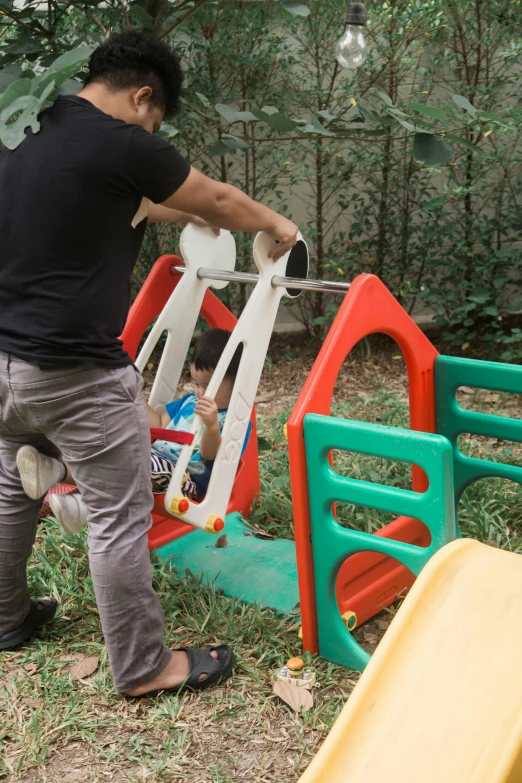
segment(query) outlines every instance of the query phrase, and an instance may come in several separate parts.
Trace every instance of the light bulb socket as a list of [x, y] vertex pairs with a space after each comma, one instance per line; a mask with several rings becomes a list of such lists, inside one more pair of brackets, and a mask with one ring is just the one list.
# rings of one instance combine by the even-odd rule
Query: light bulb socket
[[363, 26], [366, 24], [366, 10], [364, 2], [356, 2], [352, 0], [349, 5], [347, 10], [346, 25]]

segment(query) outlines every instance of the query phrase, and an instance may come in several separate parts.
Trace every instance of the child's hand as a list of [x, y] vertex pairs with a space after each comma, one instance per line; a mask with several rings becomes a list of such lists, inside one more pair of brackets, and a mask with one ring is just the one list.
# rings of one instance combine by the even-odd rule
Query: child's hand
[[218, 427], [218, 408], [214, 400], [205, 396], [199, 400], [194, 412], [201, 416], [204, 423], [207, 428]]

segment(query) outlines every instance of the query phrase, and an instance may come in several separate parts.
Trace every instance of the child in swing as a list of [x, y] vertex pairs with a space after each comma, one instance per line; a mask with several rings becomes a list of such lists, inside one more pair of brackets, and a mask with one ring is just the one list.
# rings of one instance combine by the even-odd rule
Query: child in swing
[[[221, 434], [225, 420], [242, 354], [242, 345], [238, 346], [214, 399], [206, 397], [206, 391], [216, 367], [230, 336], [230, 332], [222, 329], [211, 329], [203, 334], [196, 342], [191, 360], [190, 369], [194, 391], [168, 404], [165, 413], [160, 415], [147, 404], [148, 421], [151, 428], [162, 428], [188, 432], [196, 415], [201, 416], [204, 425], [196, 442], [182, 487], [183, 495], [194, 501], [201, 500], [207, 491], [213, 464], [221, 443]], [[31, 446], [24, 446], [17, 453], [17, 463], [25, 493], [33, 499], [43, 498], [56, 483], [75, 483], [65, 462], [43, 455]], [[151, 447], [151, 475], [153, 492], [158, 495], [166, 491], [183, 445], [163, 440], [156, 440]], [[49, 503], [54, 515], [68, 534], [72, 534], [87, 523], [87, 510], [78, 494], [62, 495], [50, 494]], [[243, 453], [247, 445], [251, 427], [250, 423], [243, 446]]]

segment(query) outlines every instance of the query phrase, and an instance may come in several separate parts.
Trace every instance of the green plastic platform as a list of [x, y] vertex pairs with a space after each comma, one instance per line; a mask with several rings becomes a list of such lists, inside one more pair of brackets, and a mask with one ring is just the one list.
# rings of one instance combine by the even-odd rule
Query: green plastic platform
[[456, 392], [459, 387], [464, 385], [475, 388], [522, 394], [522, 366], [443, 356], [438, 356], [435, 362], [435, 384], [437, 423], [437, 431], [452, 443], [456, 506], [467, 486], [477, 480], [487, 477], [499, 477], [513, 480], [522, 484], [522, 468], [516, 466], [468, 457], [461, 453], [457, 443], [458, 435], [465, 433], [522, 442], [522, 421], [501, 416], [464, 410], [456, 401]]
[[[455, 515], [451, 444], [443, 436], [311, 414], [303, 419], [309, 493], [320, 655], [333, 662], [358, 670], [364, 669], [370, 657], [347, 630], [341, 618], [336, 601], [336, 581], [339, 570], [347, 557], [359, 552], [378, 552], [393, 557], [417, 575], [432, 556], [457, 535]], [[429, 488], [424, 494], [338, 475], [329, 464], [329, 455], [333, 448], [400, 460], [419, 465], [429, 478]], [[422, 520], [431, 531], [431, 545], [426, 548], [344, 528], [334, 518], [332, 507], [338, 501], [356, 504]]]
[[294, 541], [281, 539], [268, 540], [256, 537], [250, 527], [243, 522], [240, 513], [226, 515], [224, 532], [227, 536], [227, 547], [216, 547], [217, 537], [198, 530], [173, 541], [155, 550], [157, 557], [183, 572], [187, 569], [197, 576], [203, 575], [203, 581], [207, 584], [214, 582], [217, 588], [223, 590], [224, 594], [245, 602], [273, 608], [282, 613], [292, 613], [299, 601], [295, 548]]

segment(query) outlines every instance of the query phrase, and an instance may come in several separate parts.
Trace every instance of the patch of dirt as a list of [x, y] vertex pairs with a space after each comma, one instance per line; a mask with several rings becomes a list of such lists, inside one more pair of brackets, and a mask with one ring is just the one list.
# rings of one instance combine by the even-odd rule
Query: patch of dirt
[[[156, 706], [152, 700], [144, 699], [114, 718], [124, 718], [124, 726], [118, 720], [113, 730], [97, 730], [95, 741], [55, 742], [49, 749], [49, 756], [42, 768], [11, 778], [22, 783], [97, 783], [105, 780], [114, 783], [146, 781], [150, 783], [169, 783], [182, 780], [188, 783], [268, 783], [297, 780], [326, 736], [325, 728], [310, 728], [301, 716], [296, 716], [274, 696], [267, 694], [262, 700], [250, 681], [239, 682], [236, 677], [225, 688], [215, 689], [207, 696], [192, 695], [187, 698], [168, 731], [156, 725], [153, 716]], [[151, 759], [156, 761], [156, 771], [151, 770]], [[141, 755], [147, 764], [140, 764]]]
[[[302, 332], [295, 335], [273, 335], [266, 360], [257, 395], [257, 407], [260, 412], [274, 415], [294, 404], [307, 378], [321, 348], [320, 341], [310, 341]], [[401, 353], [394, 341], [382, 335], [375, 335], [370, 337], [364, 346], [356, 346], [340, 369], [334, 392], [334, 400], [345, 400], [370, 393], [386, 379], [386, 385], [390, 391], [399, 393], [399, 399], [406, 400], [408, 387], [405, 364]], [[153, 354], [144, 374], [144, 390], [147, 397], [150, 392], [161, 353], [158, 349]], [[180, 384], [180, 393], [191, 390], [189, 373], [185, 371]]]

